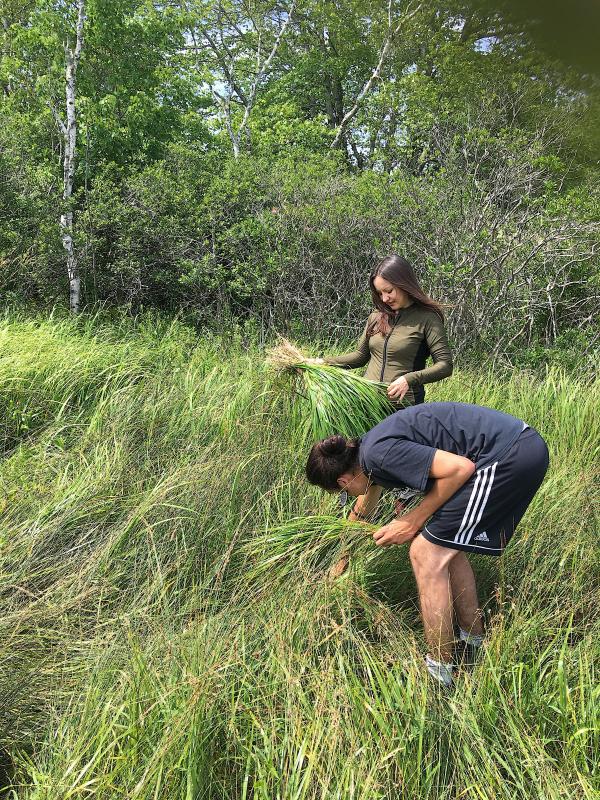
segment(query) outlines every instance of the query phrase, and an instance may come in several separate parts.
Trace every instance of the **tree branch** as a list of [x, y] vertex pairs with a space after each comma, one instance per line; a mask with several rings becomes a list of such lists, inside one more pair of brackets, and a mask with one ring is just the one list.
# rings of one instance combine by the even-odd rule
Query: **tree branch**
[[47, 104], [60, 130], [63, 137], [66, 136], [67, 130], [66, 126], [63, 121], [55, 107], [49, 102]]
[[[403, 25], [416, 15], [423, 5], [420, 3], [412, 11], [401, 19], [393, 30], [388, 29], [388, 34], [381, 49], [378, 63], [370, 77], [364, 85], [356, 99], [354, 106], [346, 113], [338, 127], [336, 135], [331, 145], [331, 149], [337, 147], [341, 139], [348, 124], [354, 117], [358, 111], [362, 102], [371, 90], [375, 82], [380, 76], [380, 72], [388, 52], [393, 41], [400, 31]], [[389, 19], [391, 22], [391, 0], [388, 9]]]

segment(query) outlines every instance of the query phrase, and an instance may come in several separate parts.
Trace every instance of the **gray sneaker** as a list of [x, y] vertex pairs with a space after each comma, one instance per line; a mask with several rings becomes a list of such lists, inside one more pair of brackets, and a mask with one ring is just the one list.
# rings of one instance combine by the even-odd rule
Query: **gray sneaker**
[[453, 670], [452, 665], [439, 663], [431, 659], [429, 655], [426, 655], [425, 662], [428, 672], [435, 685], [439, 688], [443, 689], [445, 693], [452, 693], [454, 689]]

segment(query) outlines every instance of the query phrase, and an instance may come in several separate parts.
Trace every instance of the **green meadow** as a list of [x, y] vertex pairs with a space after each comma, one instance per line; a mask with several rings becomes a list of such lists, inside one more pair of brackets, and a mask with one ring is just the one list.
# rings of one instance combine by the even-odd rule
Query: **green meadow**
[[[433, 800], [590, 800], [600, 796], [600, 649], [598, 513], [599, 444], [598, 383], [558, 372], [500, 374], [484, 363], [477, 369], [462, 369], [430, 390], [427, 397], [479, 403], [516, 414], [538, 429], [550, 444], [550, 472], [502, 559], [472, 558], [486, 615], [487, 642], [475, 670], [459, 675], [455, 694], [444, 697], [426, 679], [416, 590], [405, 546], [376, 552], [367, 529], [345, 575], [334, 581], [296, 546], [283, 551], [271, 535], [298, 517], [338, 515], [334, 499], [309, 486], [302, 475], [308, 446], [297, 402], [265, 364], [264, 351], [237, 336], [198, 335], [184, 325], [150, 318], [129, 322], [10, 316], [0, 320], [0, 681], [0, 726], [4, 795], [15, 800]], [[391, 517], [391, 501], [383, 499], [380, 519]]]

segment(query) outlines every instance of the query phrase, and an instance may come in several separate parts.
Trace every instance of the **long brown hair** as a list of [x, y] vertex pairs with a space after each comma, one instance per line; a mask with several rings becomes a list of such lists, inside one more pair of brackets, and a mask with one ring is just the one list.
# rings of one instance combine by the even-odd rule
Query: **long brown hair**
[[392, 254], [380, 261], [372, 270], [369, 280], [374, 305], [380, 312], [376, 319], [371, 323], [367, 332], [369, 336], [379, 333], [385, 336], [391, 331], [395, 314], [387, 305], [383, 303], [374, 286], [375, 277], [380, 277], [406, 292], [414, 302], [435, 312], [444, 321], [442, 306], [427, 295], [421, 287], [410, 262], [398, 255]]

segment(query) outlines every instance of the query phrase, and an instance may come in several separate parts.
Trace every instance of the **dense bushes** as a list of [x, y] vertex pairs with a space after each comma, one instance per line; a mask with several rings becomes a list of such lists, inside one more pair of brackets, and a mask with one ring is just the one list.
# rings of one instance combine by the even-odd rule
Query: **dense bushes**
[[[202, 325], [225, 315], [269, 328], [318, 331], [319, 337], [353, 338], [370, 308], [366, 277], [377, 258], [394, 250], [412, 259], [430, 293], [447, 304], [450, 334], [459, 354], [483, 353], [531, 362], [535, 350], [567, 343], [588, 327], [583, 346], [594, 348], [593, 322], [599, 294], [594, 257], [598, 236], [597, 199], [576, 190], [560, 196], [556, 187], [561, 165], [540, 157], [534, 145], [518, 153], [514, 143], [500, 139], [491, 143], [481, 135], [468, 143], [446, 142], [444, 166], [417, 176], [408, 172], [351, 174], [333, 157], [291, 155], [277, 160], [243, 157], [236, 161], [181, 145], [172, 147], [167, 157], [121, 183], [108, 169], [89, 191], [78, 225], [78, 245], [86, 298], [126, 305], [136, 312], [147, 306], [183, 312]], [[24, 255], [13, 252], [3, 275], [4, 289], [53, 302], [65, 293], [65, 277], [56, 275], [61, 256], [51, 244], [56, 230], [40, 226], [31, 248]]]
[[210, 322], [227, 309], [235, 319], [253, 319], [259, 327], [300, 330], [317, 327], [320, 337], [353, 337], [370, 308], [366, 277], [377, 257], [395, 250], [411, 258], [432, 294], [447, 304], [450, 333], [458, 352], [520, 358], [521, 351], [565, 341], [569, 331], [591, 325], [598, 300], [598, 286], [593, 282], [598, 225], [588, 218], [596, 211], [593, 198], [582, 199], [581, 193], [558, 196], [555, 177], [561, 166], [540, 157], [534, 144], [518, 153], [515, 143], [501, 139], [492, 142], [482, 134], [467, 143], [445, 142], [444, 166], [419, 176], [398, 170], [390, 176], [370, 172], [351, 175], [333, 158], [288, 156], [277, 161], [245, 157], [233, 162], [175, 146], [167, 159], [130, 178], [120, 191], [107, 174], [92, 190], [80, 226], [80, 246], [89, 294], [138, 309], [146, 305], [185, 311], [199, 323]]

